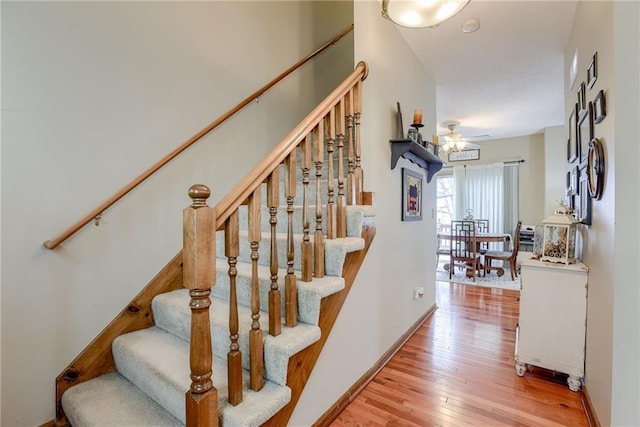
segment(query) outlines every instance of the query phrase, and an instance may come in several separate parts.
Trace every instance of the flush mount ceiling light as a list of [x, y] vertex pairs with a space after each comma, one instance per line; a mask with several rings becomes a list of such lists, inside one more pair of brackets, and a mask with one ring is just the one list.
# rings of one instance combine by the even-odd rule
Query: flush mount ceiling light
[[437, 26], [441, 23], [455, 15], [460, 11], [468, 4], [470, 0], [382, 0], [382, 16], [398, 25], [409, 28], [421, 28], [425, 27], [432, 28]]

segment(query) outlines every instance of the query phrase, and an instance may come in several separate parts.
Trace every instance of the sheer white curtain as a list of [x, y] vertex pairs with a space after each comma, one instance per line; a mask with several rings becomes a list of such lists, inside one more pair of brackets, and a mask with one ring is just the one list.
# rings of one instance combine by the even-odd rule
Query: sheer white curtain
[[516, 227], [519, 218], [519, 168], [517, 163], [513, 165], [505, 166], [504, 171], [505, 192], [504, 211], [504, 233], [513, 233]]
[[490, 232], [505, 232], [505, 182], [504, 163], [494, 163], [492, 164], [460, 166], [454, 167], [454, 174], [456, 190], [454, 200], [454, 207], [457, 219], [463, 219], [467, 214], [467, 210], [471, 209], [473, 217], [477, 219], [489, 219]]
[[[512, 234], [519, 219], [519, 170], [518, 163], [506, 165], [502, 163], [471, 166], [453, 166], [454, 186], [454, 198], [453, 205], [454, 219], [463, 219], [467, 214], [467, 209], [471, 209], [475, 219], [489, 219], [491, 232], [502, 232]], [[499, 244], [491, 243], [491, 249], [503, 250]], [[505, 244], [504, 250], [510, 250], [510, 244]]]

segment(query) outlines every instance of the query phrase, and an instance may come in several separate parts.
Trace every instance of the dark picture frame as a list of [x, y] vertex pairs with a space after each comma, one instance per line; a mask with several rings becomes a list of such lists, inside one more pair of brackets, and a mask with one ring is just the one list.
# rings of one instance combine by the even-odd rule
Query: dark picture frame
[[413, 221], [422, 220], [423, 196], [423, 175], [407, 168], [402, 168], [402, 221]]
[[578, 194], [579, 178], [579, 167], [580, 166], [576, 165], [567, 172], [566, 179], [566, 194], [570, 197]]
[[598, 124], [602, 122], [606, 117], [606, 102], [604, 90], [600, 90], [594, 99], [593, 104], [593, 112], [594, 124]]
[[597, 138], [593, 138], [590, 142], [589, 146], [587, 166], [587, 177], [588, 181], [587, 185], [591, 198], [595, 200], [600, 200], [603, 194], [605, 174], [605, 163], [603, 142]]
[[581, 223], [587, 225], [591, 225], [592, 221], [592, 199], [589, 192], [588, 187], [588, 179], [587, 170], [586, 166], [579, 170], [579, 194], [577, 195], [579, 202], [579, 208], [577, 211], [576, 219]]
[[402, 114], [401, 107], [399, 102], [397, 102], [396, 125], [396, 138], [399, 139], [405, 139], [404, 132], [403, 119]]
[[587, 113], [583, 115], [580, 119], [577, 131], [578, 133], [579, 147], [580, 159], [579, 164], [581, 165], [585, 164], [587, 160], [588, 150], [589, 144], [594, 135], [593, 114], [593, 106], [592, 102], [589, 102], [587, 110]]
[[567, 143], [567, 159], [568, 163], [573, 163], [579, 156], [579, 148], [577, 136], [577, 122], [576, 118], [577, 110], [577, 105], [576, 103], [573, 109], [570, 114], [568, 122], [569, 132], [569, 137]]
[[584, 81], [580, 83], [577, 92], [578, 115], [578, 119], [581, 120], [583, 116], [587, 113], [586, 92], [586, 86]]
[[597, 80], [597, 76], [598, 72], [597, 70], [598, 66], [597, 61], [598, 54], [595, 52], [589, 65], [587, 69], [587, 86], [590, 90], [592, 88]]

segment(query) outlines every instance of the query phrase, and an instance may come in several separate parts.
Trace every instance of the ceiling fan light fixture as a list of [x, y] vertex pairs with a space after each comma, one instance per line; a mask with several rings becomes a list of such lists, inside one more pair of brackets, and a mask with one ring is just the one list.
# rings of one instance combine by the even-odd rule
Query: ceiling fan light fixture
[[400, 26], [411, 28], [433, 28], [450, 18], [462, 10], [471, 0], [382, 0], [382, 16]]

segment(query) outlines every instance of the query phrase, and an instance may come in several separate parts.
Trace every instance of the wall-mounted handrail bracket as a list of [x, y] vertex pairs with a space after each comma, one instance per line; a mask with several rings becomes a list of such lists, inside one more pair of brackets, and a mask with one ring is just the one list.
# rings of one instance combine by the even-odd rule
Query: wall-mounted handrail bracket
[[427, 182], [430, 182], [433, 176], [443, 167], [444, 163], [439, 157], [429, 151], [424, 147], [417, 143], [409, 139], [390, 139], [391, 149], [391, 169], [395, 168], [400, 157], [405, 158], [421, 167], [427, 171]]

